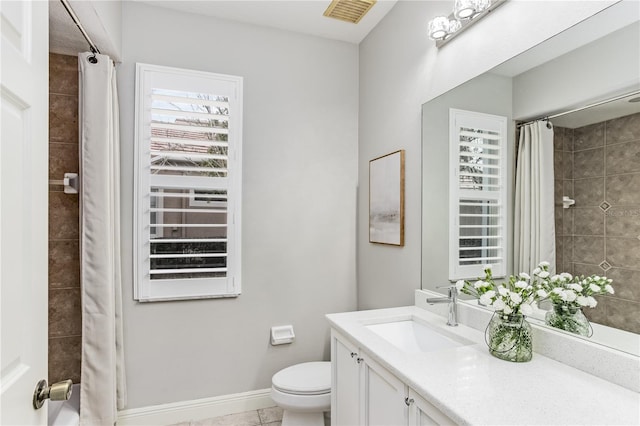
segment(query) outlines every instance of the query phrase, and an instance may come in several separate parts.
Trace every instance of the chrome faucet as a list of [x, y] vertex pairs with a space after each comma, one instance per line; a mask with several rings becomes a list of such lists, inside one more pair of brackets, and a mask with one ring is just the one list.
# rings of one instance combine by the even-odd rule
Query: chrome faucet
[[449, 303], [449, 309], [448, 316], [447, 325], [452, 326], [458, 326], [457, 317], [457, 290], [455, 285], [449, 286], [442, 286], [437, 288], [448, 288], [448, 297], [428, 298], [427, 297], [426, 302], [430, 304], [445, 303]]

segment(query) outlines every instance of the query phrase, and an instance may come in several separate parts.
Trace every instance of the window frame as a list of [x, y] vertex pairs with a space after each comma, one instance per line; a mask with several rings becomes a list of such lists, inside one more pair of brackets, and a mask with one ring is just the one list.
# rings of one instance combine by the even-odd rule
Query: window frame
[[[134, 266], [134, 299], [141, 302], [230, 297], [236, 297], [241, 294], [241, 250], [242, 148], [243, 77], [140, 63], [136, 63], [134, 166]], [[228, 174], [226, 187], [228, 196], [227, 208], [226, 277], [155, 279], [150, 279], [150, 238], [150, 198], [151, 188], [150, 184], [151, 90], [160, 88], [198, 93], [214, 93], [229, 99]], [[160, 175], [163, 189], [178, 187], [177, 180], [167, 175]], [[202, 178], [194, 177], [190, 181], [202, 181]]]
[[[495, 239], [497, 243], [496, 248], [501, 254], [501, 262], [491, 264], [494, 278], [501, 278], [507, 276], [508, 234], [508, 201], [507, 138], [508, 117], [450, 108], [449, 113], [449, 145], [450, 149], [449, 160], [449, 215], [450, 219], [449, 234], [449, 281], [455, 281], [461, 279], [475, 279], [484, 276], [484, 267], [487, 262], [470, 265], [460, 265], [460, 206], [462, 200], [483, 201], [495, 202], [500, 212], [498, 218], [501, 222], [497, 224], [501, 236]], [[495, 131], [499, 136], [499, 146], [498, 164], [491, 167], [498, 170], [499, 187], [498, 191], [482, 190], [464, 190], [460, 189], [459, 175], [460, 171], [460, 141], [459, 130], [462, 126], [487, 131]]]

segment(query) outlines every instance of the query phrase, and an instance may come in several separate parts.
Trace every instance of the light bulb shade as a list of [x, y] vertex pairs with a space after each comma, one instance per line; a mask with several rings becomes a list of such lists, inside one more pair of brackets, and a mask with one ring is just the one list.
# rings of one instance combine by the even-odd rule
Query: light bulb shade
[[475, 0], [455, 0], [454, 7], [454, 15], [458, 20], [471, 19], [477, 12], [477, 5]]
[[476, 6], [476, 12], [479, 13], [483, 12], [491, 6], [492, 2], [491, 0], [475, 0]]
[[429, 22], [428, 27], [428, 34], [431, 39], [436, 40], [441, 40], [445, 38], [449, 33], [449, 20], [447, 17], [439, 16], [434, 18]]
[[462, 23], [459, 20], [455, 19], [451, 19], [449, 22], [449, 34], [455, 33], [457, 31], [462, 27]]

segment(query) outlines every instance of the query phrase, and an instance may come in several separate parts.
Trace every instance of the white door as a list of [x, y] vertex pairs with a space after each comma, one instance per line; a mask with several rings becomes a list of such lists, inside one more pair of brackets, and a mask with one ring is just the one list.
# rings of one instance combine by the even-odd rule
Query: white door
[[24, 424], [46, 425], [46, 406], [36, 411], [32, 405], [32, 396], [38, 381], [47, 377], [48, 276], [48, 82], [48, 1], [13, 1], [1, 0], [0, 5], [0, 31], [1, 35], [0, 58], [0, 101], [1, 105], [0, 160], [0, 392], [0, 425]]

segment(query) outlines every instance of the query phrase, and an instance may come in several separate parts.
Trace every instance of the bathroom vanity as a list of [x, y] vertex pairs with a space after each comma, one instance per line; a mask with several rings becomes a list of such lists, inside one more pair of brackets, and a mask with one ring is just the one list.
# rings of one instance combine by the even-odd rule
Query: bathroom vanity
[[489, 354], [481, 331], [464, 325], [449, 328], [444, 317], [415, 306], [326, 315], [331, 325], [332, 387], [332, 425], [388, 425], [482, 424], [640, 424], [640, 393], [595, 376], [537, 353], [529, 363], [511, 363], [495, 358]]

